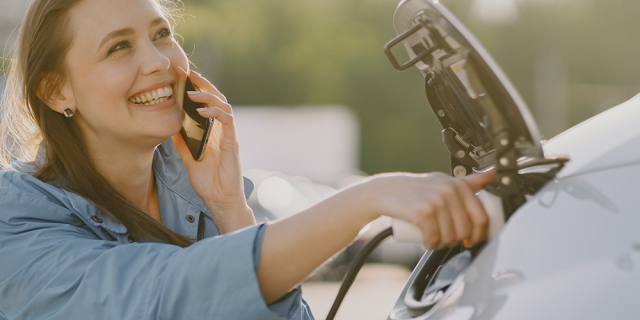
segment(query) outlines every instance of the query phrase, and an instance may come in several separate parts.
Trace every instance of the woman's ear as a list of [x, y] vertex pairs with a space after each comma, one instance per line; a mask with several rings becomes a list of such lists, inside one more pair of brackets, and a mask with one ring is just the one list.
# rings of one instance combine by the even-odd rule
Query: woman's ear
[[54, 81], [52, 75], [47, 75], [40, 81], [36, 95], [42, 101], [51, 109], [61, 114], [65, 114], [65, 109], [71, 109], [74, 113], [76, 110], [73, 92], [69, 83], [65, 81], [61, 83], [58, 81]]

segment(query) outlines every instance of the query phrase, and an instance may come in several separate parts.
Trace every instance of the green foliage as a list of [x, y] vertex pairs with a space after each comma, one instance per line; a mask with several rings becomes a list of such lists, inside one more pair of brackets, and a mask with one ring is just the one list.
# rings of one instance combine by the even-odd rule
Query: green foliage
[[[383, 45], [395, 36], [392, 20], [397, 0], [183, 0], [185, 4], [185, 19], [178, 26], [178, 32], [184, 36], [184, 47], [199, 70], [220, 88], [234, 105], [272, 105], [339, 104], [353, 108], [361, 120], [361, 170], [371, 174], [386, 171], [447, 171], [449, 157], [440, 140], [440, 127], [424, 98], [423, 78], [415, 68], [400, 74], [392, 68], [382, 50]], [[640, 89], [640, 74], [637, 70], [640, 32], [640, 2], [633, 0], [618, 1], [602, 0], [518, 0], [518, 17], [514, 23], [491, 24], [474, 17], [473, 0], [442, 0], [480, 40], [504, 69], [535, 113], [538, 77], [536, 69], [541, 57], [550, 54], [561, 60], [566, 71], [568, 120], [565, 128], [630, 97]], [[552, 136], [559, 132], [549, 131], [546, 136]], [[544, 113], [537, 122], [545, 122]]]
[[[536, 91], [536, 82], [545, 82], [544, 75], [536, 74], [537, 65], [544, 63], [543, 57], [552, 56], [561, 61], [566, 73], [563, 80], [566, 92], [566, 101], [561, 105], [567, 108], [567, 123], [561, 129], [565, 129], [630, 98], [640, 91], [640, 77], [638, 57], [640, 50], [640, 20], [636, 17], [640, 9], [640, 2], [633, 0], [519, 0], [517, 20], [513, 23], [491, 24], [478, 19], [471, 0], [443, 0], [444, 4], [475, 34], [509, 76], [534, 112], [541, 107], [535, 96], [545, 94]], [[543, 130], [546, 119], [543, 114], [537, 113], [537, 120]], [[556, 130], [542, 131], [548, 137], [552, 137], [561, 131]]]
[[359, 117], [361, 125], [361, 169], [370, 174], [387, 171], [416, 171], [447, 170], [448, 156], [440, 140], [440, 128], [426, 101], [423, 88], [423, 78], [416, 69], [400, 74], [391, 66], [382, 50], [383, 45], [395, 36], [392, 23], [396, 2], [388, 0], [268, 0], [264, 1], [228, 0], [224, 1], [185, 1], [185, 22], [178, 25], [178, 31], [184, 38], [184, 47], [199, 71], [212, 80], [234, 105], [302, 105], [337, 104], [352, 107]]

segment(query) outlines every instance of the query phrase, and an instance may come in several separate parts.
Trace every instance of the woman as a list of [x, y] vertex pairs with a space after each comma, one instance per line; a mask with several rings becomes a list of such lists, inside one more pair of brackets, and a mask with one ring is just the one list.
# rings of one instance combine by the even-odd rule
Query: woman
[[[298, 215], [268, 224], [257, 225], [245, 199], [252, 190], [250, 181], [243, 182], [231, 106], [217, 89], [199, 74], [189, 71], [186, 55], [173, 38], [169, 9], [159, 0], [33, 0], [20, 29], [19, 45], [5, 99], [1, 134], [0, 219], [0, 319], [308, 319], [313, 318], [297, 287], [312, 271], [352, 241], [363, 226], [382, 215], [408, 220], [423, 229], [426, 248], [442, 248], [466, 240], [470, 246], [480, 242], [486, 234], [487, 216], [473, 192], [494, 178], [487, 174], [456, 180], [442, 174], [383, 174], [345, 190]], [[217, 120], [203, 161], [194, 162], [180, 135], [182, 102], [185, 97], [207, 105], [199, 114]], [[199, 90], [183, 97], [187, 75]]]

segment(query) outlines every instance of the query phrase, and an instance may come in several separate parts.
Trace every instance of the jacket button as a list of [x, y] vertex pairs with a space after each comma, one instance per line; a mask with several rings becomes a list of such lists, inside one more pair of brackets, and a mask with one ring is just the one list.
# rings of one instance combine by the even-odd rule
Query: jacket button
[[133, 236], [130, 235], [128, 238], [128, 241], [131, 243], [135, 242]]
[[191, 223], [195, 222], [195, 219], [193, 215], [187, 215], [186, 218], [187, 221]]
[[98, 223], [102, 223], [103, 221], [102, 219], [97, 216], [92, 216], [91, 218], [94, 222]]

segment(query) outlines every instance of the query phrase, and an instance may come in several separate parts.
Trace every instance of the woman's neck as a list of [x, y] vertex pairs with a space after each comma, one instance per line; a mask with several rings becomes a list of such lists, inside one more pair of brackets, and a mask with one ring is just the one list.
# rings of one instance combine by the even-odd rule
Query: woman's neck
[[149, 147], [145, 148], [138, 145], [134, 145], [101, 139], [99, 143], [88, 143], [89, 155], [97, 169], [113, 187], [126, 197], [130, 201], [155, 219], [161, 222], [158, 201], [157, 189], [153, 172], [152, 167], [153, 158], [155, 147]]

